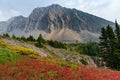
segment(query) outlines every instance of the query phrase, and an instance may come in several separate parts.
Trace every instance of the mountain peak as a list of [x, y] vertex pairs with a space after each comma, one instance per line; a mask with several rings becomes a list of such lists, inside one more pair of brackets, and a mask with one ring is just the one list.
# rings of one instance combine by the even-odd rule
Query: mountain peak
[[80, 11], [76, 9], [71, 9], [63, 7], [58, 4], [53, 4], [46, 7], [41, 7], [35, 8], [28, 18], [25, 18], [19, 17], [12, 21], [10, 25], [8, 25], [9, 28], [7, 30], [8, 33], [15, 34], [15, 36], [18, 32], [19, 31], [23, 31], [19, 33], [24, 33], [19, 35], [23, 36], [27, 36], [32, 35], [37, 38], [39, 34], [43, 34], [44, 36], [44, 38], [48, 39], [64, 41], [75, 41], [77, 40], [82, 42], [83, 41], [97, 41], [98, 39], [98, 34], [99, 34], [102, 27], [104, 27], [109, 24], [114, 24], [111, 22], [106, 20], [90, 14]]
[[58, 4], [53, 4], [47, 7], [49, 10], [57, 10], [58, 12], [62, 10], [64, 8]]
[[50, 5], [50, 7], [63, 7], [61, 5], [57, 4], [54, 4]]

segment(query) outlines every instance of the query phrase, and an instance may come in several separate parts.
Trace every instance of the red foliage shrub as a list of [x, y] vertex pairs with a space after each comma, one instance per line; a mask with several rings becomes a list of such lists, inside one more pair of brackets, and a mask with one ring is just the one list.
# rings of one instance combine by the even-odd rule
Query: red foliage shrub
[[33, 59], [28, 59], [30, 58], [22, 60], [16, 62], [15, 64], [5, 63], [5, 64], [0, 66], [0, 80], [7, 80], [5, 79], [10, 80], [120, 80], [120, 72], [116, 71], [114, 71], [107, 69], [102, 69], [94, 68], [90, 67], [80, 66], [80, 69], [78, 69], [70, 68], [69, 66], [63, 67], [62, 67], [58, 65], [52, 64], [45, 61], [46, 62], [42, 61], [40, 61]]

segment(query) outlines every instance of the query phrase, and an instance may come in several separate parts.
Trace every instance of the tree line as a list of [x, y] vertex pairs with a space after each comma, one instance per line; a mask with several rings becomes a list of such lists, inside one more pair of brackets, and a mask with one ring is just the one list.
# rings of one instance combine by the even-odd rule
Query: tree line
[[[66, 48], [65, 44], [59, 41], [53, 40], [55, 41], [51, 40], [45, 40], [41, 34], [40, 34], [36, 40], [33, 36], [29, 35], [31, 36], [28, 37], [27, 38], [23, 36], [21, 37], [17, 37], [14, 35], [13, 34], [11, 38], [21, 41], [29, 42], [27, 41], [29, 41], [34, 43], [36, 47], [42, 48], [43, 47], [45, 46], [43, 45], [49, 45], [55, 48], [59, 48], [66, 49]], [[9, 34], [5, 33], [7, 34], [3, 34], [2, 37], [6, 37], [10, 38]]]

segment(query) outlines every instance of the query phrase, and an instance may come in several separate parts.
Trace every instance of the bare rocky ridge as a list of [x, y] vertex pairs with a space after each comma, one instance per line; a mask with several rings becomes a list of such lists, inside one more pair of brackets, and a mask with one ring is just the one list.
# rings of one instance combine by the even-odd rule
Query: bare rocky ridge
[[24, 36], [28, 37], [29, 35], [33, 35], [36, 39], [40, 33], [41, 34], [47, 39], [50, 39], [62, 41], [71, 42], [75, 42], [76, 40], [81, 42], [92, 41], [98, 41], [98, 37], [100, 33], [101, 27], [104, 27], [108, 25], [108, 24], [113, 25], [113, 23], [111, 22], [96, 16], [80, 11], [79, 10], [66, 8], [56, 4], [52, 4], [54, 5], [46, 6], [48, 7], [35, 8], [28, 18], [26, 18], [21, 16], [14, 18], [14, 20], [8, 25], [7, 32], [8, 33], [11, 35], [15, 34], [17, 36]]

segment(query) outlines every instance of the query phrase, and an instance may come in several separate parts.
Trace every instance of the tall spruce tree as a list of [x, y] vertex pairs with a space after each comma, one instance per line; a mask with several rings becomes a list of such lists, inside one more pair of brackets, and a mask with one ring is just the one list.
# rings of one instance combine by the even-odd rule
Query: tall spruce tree
[[106, 30], [107, 29], [103, 28], [101, 30], [101, 36], [99, 37], [100, 41], [100, 52], [103, 54], [99, 56], [101, 56], [106, 58], [107, 57], [107, 53], [108, 49], [107, 51], [108, 47], [107, 49], [108, 44], [108, 40], [107, 37], [108, 39], [107, 35]]
[[107, 36], [108, 42], [108, 47], [107, 45], [109, 52], [109, 53], [113, 53], [114, 52], [116, 47], [115, 48], [116, 44], [116, 39], [115, 34], [111, 26], [108, 25], [106, 29]]
[[43, 44], [46, 43], [45, 39], [43, 38], [41, 34], [40, 34], [37, 40], [36, 46], [39, 47], [43, 47]]
[[109, 45], [108, 43], [108, 49], [107, 53], [108, 55], [107, 62], [107, 66], [108, 66], [114, 69], [114, 68], [118, 68], [117, 67], [116, 65], [117, 65], [119, 60], [117, 55], [116, 54], [116, 48], [117, 50], [116, 45], [117, 40], [114, 32], [111, 26], [108, 25], [106, 29], [107, 37], [108, 37], [108, 41]]
[[[115, 30], [116, 36], [118, 43], [119, 45], [120, 43], [120, 27], [118, 23], [117, 22], [116, 20], [115, 22]], [[116, 46], [120, 49], [120, 45]]]

